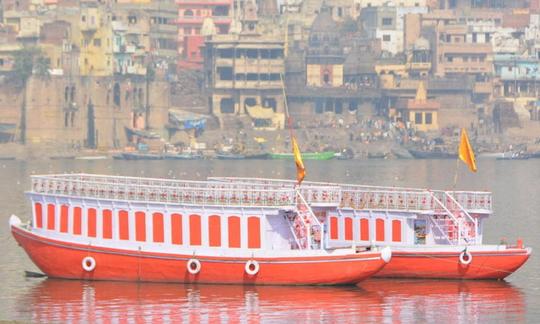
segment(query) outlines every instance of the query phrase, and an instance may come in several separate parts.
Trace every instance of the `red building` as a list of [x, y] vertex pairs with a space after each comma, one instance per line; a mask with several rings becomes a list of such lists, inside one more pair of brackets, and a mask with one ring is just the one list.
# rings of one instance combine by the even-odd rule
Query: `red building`
[[187, 68], [202, 68], [203, 60], [201, 51], [201, 47], [204, 43], [204, 39], [205, 35], [218, 34], [228, 34], [232, 19], [231, 7], [232, 5], [232, 0], [177, 0], [178, 8], [178, 21], [179, 26], [178, 43], [180, 58], [179, 66]]

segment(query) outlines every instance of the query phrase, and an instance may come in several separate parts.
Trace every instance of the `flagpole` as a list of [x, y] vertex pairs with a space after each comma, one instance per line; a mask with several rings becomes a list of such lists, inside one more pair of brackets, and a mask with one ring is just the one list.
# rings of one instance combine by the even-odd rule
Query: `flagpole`
[[458, 153], [458, 158], [456, 160], [455, 174], [454, 178], [453, 191], [455, 191], [457, 185], [459, 169], [460, 160], [459, 155]]

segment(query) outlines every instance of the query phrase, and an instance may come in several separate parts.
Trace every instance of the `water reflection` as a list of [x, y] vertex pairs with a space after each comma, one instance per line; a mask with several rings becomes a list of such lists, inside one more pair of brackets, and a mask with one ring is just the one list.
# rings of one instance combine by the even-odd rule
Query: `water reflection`
[[433, 322], [465, 320], [469, 322], [489, 321], [524, 321], [525, 304], [521, 292], [508, 283], [485, 281], [470, 282], [456, 281], [370, 280], [363, 283], [358, 287], [279, 287], [275, 286], [257, 287], [218, 285], [191, 285], [108, 282], [90, 282], [47, 279], [36, 283], [17, 305], [25, 305], [18, 309], [19, 315], [34, 322], [122, 322], [129, 319], [148, 322], [159, 320], [174, 322], [186, 321], [203, 322], [273, 321], [280, 320], [308, 322], [331, 321], [378, 321], [385, 319], [394, 322], [419, 320]]

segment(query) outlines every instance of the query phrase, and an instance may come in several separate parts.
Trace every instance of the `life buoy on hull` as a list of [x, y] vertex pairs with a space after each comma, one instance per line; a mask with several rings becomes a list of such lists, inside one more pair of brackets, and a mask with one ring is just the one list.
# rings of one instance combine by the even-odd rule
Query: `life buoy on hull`
[[255, 260], [250, 260], [246, 262], [245, 267], [245, 272], [249, 275], [253, 276], [257, 274], [259, 272], [260, 268], [259, 263]]
[[196, 259], [189, 259], [186, 265], [187, 269], [190, 274], [195, 275], [199, 273], [202, 267], [200, 261]]
[[459, 256], [459, 260], [460, 264], [465, 265], [469, 265], [472, 261], [472, 254], [468, 251], [465, 248], [465, 250], [461, 252]]
[[86, 257], [82, 259], [82, 267], [85, 271], [90, 272], [94, 270], [96, 266], [96, 262], [94, 258], [89, 256]]

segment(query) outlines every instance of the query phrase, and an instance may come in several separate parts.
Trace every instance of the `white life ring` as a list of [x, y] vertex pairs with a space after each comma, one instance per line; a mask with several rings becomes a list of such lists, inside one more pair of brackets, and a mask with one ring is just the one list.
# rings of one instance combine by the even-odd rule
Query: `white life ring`
[[245, 271], [247, 274], [252, 276], [257, 274], [258, 273], [260, 268], [259, 263], [255, 260], [250, 260], [246, 262], [245, 267]]
[[96, 266], [96, 262], [94, 258], [89, 256], [86, 257], [82, 259], [82, 267], [85, 271], [90, 272], [94, 270]]
[[189, 273], [193, 275], [195, 275], [199, 273], [201, 269], [201, 264], [199, 260], [195, 259], [189, 259], [186, 266]]
[[459, 258], [459, 262], [463, 265], [469, 265], [472, 261], [472, 255], [469, 251], [465, 250], [464, 251], [460, 253]]

